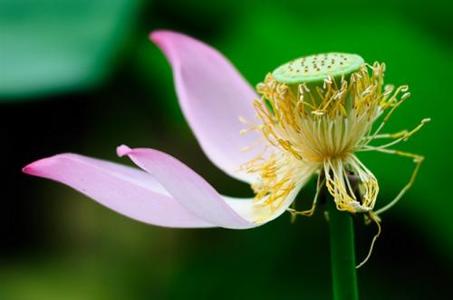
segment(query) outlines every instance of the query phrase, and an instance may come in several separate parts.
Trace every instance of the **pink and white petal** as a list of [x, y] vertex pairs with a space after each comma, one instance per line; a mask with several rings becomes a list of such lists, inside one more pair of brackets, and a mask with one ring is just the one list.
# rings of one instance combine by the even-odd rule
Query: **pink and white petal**
[[226, 203], [238, 214], [243, 218], [250, 221], [255, 223], [255, 226], [260, 226], [265, 224], [277, 218], [285, 212], [292, 203], [297, 195], [297, 192], [296, 192], [289, 195], [278, 209], [272, 210], [268, 207], [260, 207], [256, 205], [252, 199], [246, 199], [234, 198], [226, 196], [222, 196]]
[[314, 173], [314, 168], [307, 168], [307, 172], [302, 175], [297, 186], [288, 196], [277, 209], [272, 210], [268, 207], [260, 208], [255, 205], [252, 198], [235, 198], [221, 195], [207, 182], [199, 175], [177, 159], [167, 154], [154, 149], [140, 148], [132, 149], [122, 144], [117, 150], [119, 156], [127, 155], [131, 160], [144, 170], [148, 172], [183, 206], [202, 219], [221, 227], [236, 229], [245, 229], [260, 226], [268, 222], [273, 220], [283, 214], [292, 203], [300, 190]]
[[277, 218], [285, 212], [293, 202], [298, 194], [302, 186], [299, 186], [290, 193], [287, 197], [277, 209], [272, 209], [268, 206], [260, 207], [254, 204], [252, 199], [241, 199], [223, 196], [224, 199], [230, 207], [234, 210], [242, 217], [248, 220], [253, 220], [257, 226], [263, 225]]
[[256, 156], [263, 148], [257, 147], [246, 152], [240, 150], [254, 144], [263, 138], [255, 131], [241, 135], [240, 131], [248, 127], [239, 121], [239, 116], [256, 124], [257, 119], [252, 103], [257, 96], [253, 89], [226, 58], [215, 49], [195, 39], [179, 33], [168, 31], [153, 31], [150, 36], [151, 40], [159, 46], [169, 60], [173, 70], [176, 89], [182, 110], [201, 147], [210, 160], [226, 173], [233, 177], [246, 182], [250, 182], [254, 179], [248, 174], [239, 170], [240, 166]]
[[252, 200], [244, 200], [243, 206], [239, 209], [237, 203], [232, 203], [224, 198], [207, 182], [199, 175], [177, 159], [167, 154], [154, 149], [140, 148], [131, 149], [124, 145], [117, 148], [118, 155], [122, 156], [126, 155], [136, 164], [144, 170], [150, 173], [171, 195], [175, 199], [183, 206], [201, 219], [221, 227], [235, 229], [244, 229], [256, 227], [263, 224], [254, 222], [253, 216], [249, 211], [252, 205]]
[[105, 161], [74, 154], [61, 154], [36, 161], [23, 168], [23, 172], [30, 175], [51, 179], [65, 184], [77, 190], [112, 210], [136, 220], [159, 226], [184, 228], [195, 227], [215, 227], [210, 223], [197, 217], [183, 207], [174, 199], [147, 173], [141, 170]]
[[253, 203], [253, 198], [243, 199], [245, 198], [235, 198], [223, 195], [222, 196], [223, 200], [240, 216], [244, 219], [257, 224], [259, 223], [254, 221], [257, 220], [257, 217], [255, 209]]

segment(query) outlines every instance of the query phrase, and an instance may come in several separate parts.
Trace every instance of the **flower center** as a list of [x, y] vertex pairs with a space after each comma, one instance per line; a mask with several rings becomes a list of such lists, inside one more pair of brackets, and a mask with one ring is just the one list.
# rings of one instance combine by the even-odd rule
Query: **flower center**
[[[392, 89], [383, 89], [383, 77], [384, 65], [376, 63], [372, 66], [366, 65], [360, 56], [352, 54], [328, 53], [296, 59], [277, 68], [272, 74], [268, 74], [263, 82], [257, 86], [257, 91], [262, 96], [253, 103], [261, 123], [257, 127], [269, 144], [268, 153], [248, 163], [246, 167], [249, 172], [257, 174], [260, 179], [253, 186], [256, 202], [272, 210], [280, 209], [292, 201], [297, 193], [293, 191], [301, 187], [314, 172], [323, 170], [327, 188], [334, 197], [338, 208], [352, 212], [369, 211], [374, 205], [378, 190], [378, 184], [372, 173], [354, 156], [354, 152], [370, 141], [369, 136], [372, 124], [388, 106], [394, 105], [397, 100], [389, 96]], [[348, 178], [349, 174], [360, 178], [359, 188], [361, 196], [358, 198]]]
[[255, 107], [262, 122], [262, 131], [267, 140], [273, 145], [307, 163], [322, 163], [328, 159], [337, 159], [344, 160], [352, 153], [362, 138], [370, 129], [373, 122], [381, 112], [379, 105], [382, 95], [382, 74], [383, 66], [377, 64], [369, 75], [361, 57], [353, 54], [330, 53], [300, 58], [283, 65], [267, 76], [264, 82], [258, 85], [258, 92], [262, 95], [262, 99], [255, 102]]
[[[300, 58], [286, 63], [267, 75], [264, 81], [256, 86], [261, 98], [254, 101], [254, 107], [261, 122], [243, 131], [256, 130], [262, 133], [267, 144], [262, 154], [242, 166], [246, 171], [256, 175], [257, 179], [252, 185], [255, 195], [257, 222], [268, 219], [285, 209], [293, 202], [300, 189], [314, 174], [318, 174], [317, 190], [312, 208], [307, 211], [298, 212], [293, 209], [289, 210], [294, 214], [299, 213], [309, 215], [313, 212], [320, 189], [325, 186], [335, 202], [337, 209], [355, 213], [372, 213], [379, 190], [377, 179], [354, 154], [360, 151], [376, 151], [411, 158], [416, 165], [409, 182], [391, 202], [376, 212], [383, 212], [395, 204], [407, 190], [413, 182], [423, 158], [422, 156], [389, 148], [406, 140], [421, 129], [430, 119], [424, 119], [415, 128], [394, 133], [380, 133], [396, 109], [410, 96], [407, 85], [395, 88], [391, 85], [384, 86], [384, 64], [367, 65], [359, 55], [336, 53], [328, 53]], [[370, 142], [386, 140], [392, 140], [380, 145], [374, 145]], [[373, 124], [384, 113], [386, 114], [374, 129]]]

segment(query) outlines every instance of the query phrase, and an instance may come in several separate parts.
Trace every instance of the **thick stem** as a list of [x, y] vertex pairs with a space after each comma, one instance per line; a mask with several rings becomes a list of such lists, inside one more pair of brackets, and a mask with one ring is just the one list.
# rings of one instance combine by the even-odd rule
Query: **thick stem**
[[331, 252], [331, 264], [332, 272], [333, 292], [334, 300], [358, 300], [358, 291], [355, 260], [354, 230], [352, 217], [349, 213], [337, 210], [337, 209], [333, 200], [329, 195], [327, 199]]

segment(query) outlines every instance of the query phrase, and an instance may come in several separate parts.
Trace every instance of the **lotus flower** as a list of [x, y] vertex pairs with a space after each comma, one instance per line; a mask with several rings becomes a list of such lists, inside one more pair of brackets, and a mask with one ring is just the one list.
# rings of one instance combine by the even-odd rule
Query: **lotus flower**
[[[393, 150], [388, 147], [405, 140], [419, 129], [426, 120], [413, 130], [392, 134], [378, 134], [388, 118], [387, 116], [376, 132], [371, 132], [373, 122], [388, 109], [389, 115], [407, 98], [406, 87], [394, 90], [390, 88], [382, 89], [384, 65], [365, 65], [359, 56], [335, 53], [298, 60], [283, 66], [267, 76], [255, 91], [224, 56], [209, 46], [183, 34], [167, 31], [156, 31], [151, 34], [151, 40], [161, 48], [172, 66], [177, 93], [182, 110], [203, 151], [214, 164], [227, 174], [252, 186], [256, 197], [247, 199], [237, 199], [219, 194], [207, 181], [176, 158], [154, 149], [119, 146], [117, 152], [119, 156], [128, 156], [140, 169], [75, 154], [61, 154], [33, 162], [23, 169], [25, 173], [54, 180], [70, 186], [112, 210], [136, 220], [159, 226], [184, 228], [209, 227], [221, 227], [233, 229], [246, 229], [262, 225], [276, 218], [287, 210], [299, 213], [289, 208], [301, 189], [313, 175], [322, 174], [318, 179], [318, 190], [325, 183], [338, 208], [354, 213], [369, 212], [373, 210], [378, 191], [377, 179], [359, 160], [353, 152], [370, 150], [412, 157], [416, 162], [415, 175], [423, 157]], [[344, 64], [354, 71], [349, 83], [342, 77], [340, 82], [332, 77], [320, 78], [322, 72], [336, 69], [345, 72]], [[306, 82], [322, 81], [323, 90], [315, 96], [305, 84], [293, 86], [302, 73], [311, 73]], [[379, 146], [370, 146], [370, 141], [391, 137], [395, 141]], [[358, 192], [353, 190], [351, 174], [356, 177]], [[316, 196], [312, 209], [301, 213], [311, 215], [316, 203]], [[413, 178], [395, 200], [399, 199], [412, 182]], [[370, 76], [367, 68], [371, 68]]]

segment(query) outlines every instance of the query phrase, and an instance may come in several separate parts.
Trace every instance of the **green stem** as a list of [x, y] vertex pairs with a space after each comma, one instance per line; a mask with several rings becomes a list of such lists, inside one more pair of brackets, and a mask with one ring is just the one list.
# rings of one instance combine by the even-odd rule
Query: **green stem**
[[354, 231], [352, 217], [349, 213], [337, 210], [334, 202], [331, 197], [327, 197], [331, 251], [332, 280], [333, 284], [333, 295], [334, 300], [358, 300], [358, 290], [355, 263]]

